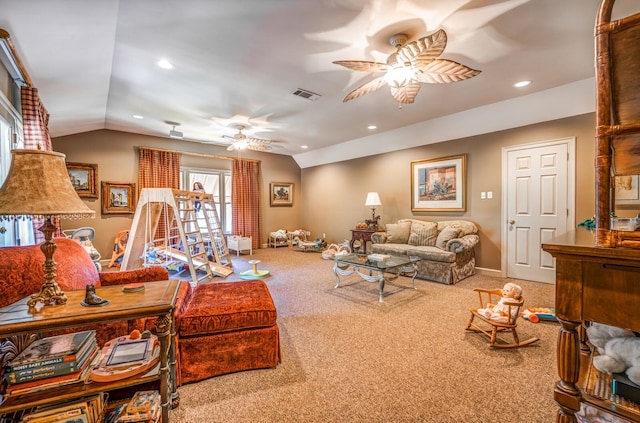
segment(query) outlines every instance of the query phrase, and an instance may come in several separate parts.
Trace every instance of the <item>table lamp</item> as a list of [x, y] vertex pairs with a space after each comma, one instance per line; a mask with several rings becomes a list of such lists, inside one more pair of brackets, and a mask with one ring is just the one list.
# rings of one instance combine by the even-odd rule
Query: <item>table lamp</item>
[[11, 166], [5, 182], [0, 189], [0, 219], [4, 220], [32, 216], [43, 216], [46, 222], [38, 229], [44, 234], [45, 241], [40, 247], [45, 257], [44, 266], [44, 282], [39, 293], [32, 295], [27, 303], [31, 308], [39, 302], [45, 305], [65, 304], [68, 299], [55, 280], [56, 274], [56, 266], [53, 255], [57, 247], [52, 240], [56, 227], [52, 221], [53, 217], [66, 218], [93, 218], [96, 214], [79, 197], [71, 183], [65, 163], [65, 155], [61, 153], [37, 150], [13, 150]]
[[365, 206], [372, 206], [372, 217], [370, 227], [370, 229], [377, 229], [377, 220], [381, 217], [375, 215], [375, 206], [378, 206], [382, 204], [379, 196], [377, 192], [368, 192], [365, 203]]

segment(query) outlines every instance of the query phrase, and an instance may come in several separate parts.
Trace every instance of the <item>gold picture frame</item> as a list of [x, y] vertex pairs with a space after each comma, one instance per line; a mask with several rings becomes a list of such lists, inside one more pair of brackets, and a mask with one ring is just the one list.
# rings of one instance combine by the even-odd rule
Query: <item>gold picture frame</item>
[[434, 212], [449, 211], [466, 211], [466, 167], [467, 155], [463, 154], [433, 159], [415, 161], [411, 162], [411, 183], [412, 211]]
[[97, 182], [98, 178], [98, 168], [97, 164], [91, 164], [67, 162], [66, 165], [70, 180], [78, 196], [82, 198], [91, 198], [98, 199], [98, 186]]
[[270, 206], [274, 207], [279, 206], [286, 206], [291, 207], [293, 203], [294, 183], [276, 182], [271, 182], [270, 185]]
[[102, 181], [101, 185], [102, 189], [102, 214], [131, 214], [135, 212], [136, 200], [136, 183], [123, 183]]

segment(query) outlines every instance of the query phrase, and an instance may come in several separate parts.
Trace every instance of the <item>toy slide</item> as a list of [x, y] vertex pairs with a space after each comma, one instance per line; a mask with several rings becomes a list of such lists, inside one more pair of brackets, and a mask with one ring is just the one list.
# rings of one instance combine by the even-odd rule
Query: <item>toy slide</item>
[[522, 317], [527, 320], [533, 323], [537, 323], [542, 320], [557, 321], [555, 311], [556, 310], [552, 308], [539, 307], [535, 308], [526, 308], [522, 313]]

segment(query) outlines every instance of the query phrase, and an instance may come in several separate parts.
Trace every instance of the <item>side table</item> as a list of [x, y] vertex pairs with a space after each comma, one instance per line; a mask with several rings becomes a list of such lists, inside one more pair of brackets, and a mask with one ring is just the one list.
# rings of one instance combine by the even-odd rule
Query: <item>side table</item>
[[241, 251], [249, 251], [250, 255], [252, 255], [252, 237], [245, 237], [233, 235], [232, 236], [228, 236], [227, 240], [227, 244], [228, 250], [232, 250], [236, 251], [238, 257]]
[[351, 251], [355, 253], [354, 246], [354, 241], [359, 241], [364, 244], [362, 248], [364, 254], [368, 254], [367, 247], [367, 242], [372, 243], [371, 237], [373, 233], [377, 232], [377, 230], [365, 229], [352, 229], [352, 238], [350, 242]]

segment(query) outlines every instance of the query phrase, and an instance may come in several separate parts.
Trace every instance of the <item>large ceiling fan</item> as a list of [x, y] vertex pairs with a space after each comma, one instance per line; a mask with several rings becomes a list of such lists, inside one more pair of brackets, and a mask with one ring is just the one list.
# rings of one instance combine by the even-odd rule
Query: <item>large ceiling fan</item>
[[227, 148], [228, 151], [241, 150], [247, 149], [256, 151], [267, 152], [271, 151], [270, 140], [248, 137], [241, 132], [245, 129], [245, 125], [237, 125], [238, 132], [232, 136], [223, 135], [223, 138], [230, 140], [231, 144]]
[[387, 84], [390, 86], [392, 96], [400, 103], [408, 104], [413, 102], [420, 88], [420, 83], [447, 83], [456, 82], [474, 77], [481, 72], [447, 59], [438, 59], [445, 49], [447, 42], [447, 35], [442, 29], [432, 34], [407, 44], [407, 34], [396, 34], [390, 38], [390, 44], [398, 50], [389, 56], [386, 63], [366, 61], [334, 61], [334, 63], [355, 71], [374, 72], [384, 72], [386, 73], [364, 84], [352, 91], [344, 98], [343, 103], [372, 92]]

